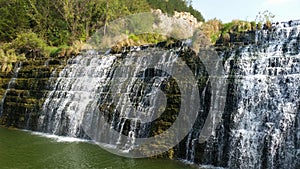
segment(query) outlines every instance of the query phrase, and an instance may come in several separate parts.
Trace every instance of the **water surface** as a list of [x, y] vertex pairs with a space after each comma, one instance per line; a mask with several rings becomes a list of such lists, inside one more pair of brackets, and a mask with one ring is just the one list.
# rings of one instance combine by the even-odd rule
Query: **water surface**
[[196, 167], [181, 163], [181, 162], [172, 160], [156, 159], [130, 159], [117, 156], [102, 149], [97, 145], [77, 140], [71, 140], [67, 138], [63, 138], [59, 140], [52, 138], [48, 138], [37, 135], [35, 133], [3, 128], [0, 127], [0, 169], [52, 169], [57, 168], [62, 169], [66, 168], [79, 169], [85, 169], [89, 168], [94, 169], [195, 169]]

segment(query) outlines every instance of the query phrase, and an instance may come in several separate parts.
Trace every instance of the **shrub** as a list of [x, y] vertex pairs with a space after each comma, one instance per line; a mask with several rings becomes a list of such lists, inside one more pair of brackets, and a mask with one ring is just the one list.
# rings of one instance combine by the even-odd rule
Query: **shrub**
[[213, 44], [220, 38], [221, 34], [221, 30], [223, 26], [221, 21], [216, 19], [211, 19], [213, 20], [210, 20], [205, 23], [201, 26], [201, 30], [202, 30], [204, 35], [208, 38], [210, 39]]
[[257, 22], [253, 21], [249, 24], [251, 24], [251, 30], [254, 31], [256, 30], [256, 23]]
[[26, 57], [33, 57], [47, 55], [45, 52], [45, 49], [47, 46], [46, 42], [42, 39], [38, 37], [35, 33], [31, 32], [26, 33], [18, 34], [16, 39], [13, 40], [11, 44], [11, 48], [15, 49], [17, 54], [25, 54]]
[[271, 21], [267, 21], [264, 25], [264, 29], [266, 29], [271, 30], [272, 26], [272, 25]]
[[0, 70], [2, 73], [6, 73], [6, 74], [12, 71], [13, 67], [13, 64], [18, 63], [16, 62], [22, 61], [26, 59], [24, 54], [19, 55], [17, 54], [16, 54], [15, 50], [11, 49], [7, 50], [7, 51], [1, 48], [0, 49]]
[[223, 32], [222, 37], [223, 42], [227, 43], [230, 42], [230, 34], [228, 33], [224, 33]]
[[260, 21], [257, 25], [257, 29], [260, 29], [258, 30], [262, 29], [262, 23]]
[[72, 45], [72, 46], [63, 45], [58, 47], [55, 47], [49, 46], [45, 48], [45, 55], [49, 57], [70, 57], [70, 56], [79, 54], [82, 50], [86, 49], [87, 45], [81, 41], [74, 41]]
[[156, 44], [163, 41], [167, 40], [168, 39], [164, 36], [156, 33], [145, 33], [136, 35], [133, 34], [129, 35], [128, 39], [134, 40], [133, 41], [135, 44], [136, 45], [153, 44]]
[[47, 57], [54, 57], [58, 55], [59, 49], [58, 47], [48, 46], [47, 45], [44, 49], [44, 56]]

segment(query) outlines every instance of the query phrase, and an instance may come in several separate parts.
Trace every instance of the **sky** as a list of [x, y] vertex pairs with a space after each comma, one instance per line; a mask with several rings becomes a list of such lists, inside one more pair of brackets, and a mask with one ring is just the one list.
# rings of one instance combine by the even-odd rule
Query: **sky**
[[223, 23], [229, 22], [235, 19], [245, 20], [250, 21], [254, 21], [259, 12], [262, 12], [266, 10], [270, 11], [275, 16], [273, 20], [275, 22], [279, 21], [279, 22], [283, 21], [296, 20], [300, 19], [300, 0], [193, 0], [193, 4], [192, 6], [196, 9], [201, 12], [205, 19], [206, 20], [216, 18], [222, 20]]

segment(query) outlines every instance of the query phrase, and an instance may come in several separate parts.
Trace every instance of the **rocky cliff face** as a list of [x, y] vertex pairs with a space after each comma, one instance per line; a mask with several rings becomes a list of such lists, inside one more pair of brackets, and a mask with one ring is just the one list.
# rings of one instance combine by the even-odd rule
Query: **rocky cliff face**
[[28, 60], [23, 62], [16, 65], [14, 71], [9, 74], [1, 74], [1, 116], [0, 125], [11, 126], [24, 129], [37, 130], [37, 120], [39, 116], [41, 106], [42, 106], [46, 95], [49, 90], [49, 78], [55, 77], [59, 72], [63, 68], [60, 66], [64, 65], [63, 59], [52, 59], [38, 58], [34, 60]]
[[227, 102], [223, 115], [223, 120], [216, 133], [206, 145], [196, 144], [194, 153], [196, 163], [197, 162], [232, 168], [241, 168], [247, 166], [247, 168], [297, 168], [300, 166], [299, 149], [299, 106], [300, 102], [299, 97], [299, 84], [300, 46], [299, 21], [292, 21], [294, 22], [279, 23], [275, 25], [273, 31], [263, 30], [256, 32], [256, 42], [250, 45], [235, 45], [232, 49], [228, 48], [220, 53], [224, 60], [224, 67], [226, 68], [228, 76], [228, 87]]

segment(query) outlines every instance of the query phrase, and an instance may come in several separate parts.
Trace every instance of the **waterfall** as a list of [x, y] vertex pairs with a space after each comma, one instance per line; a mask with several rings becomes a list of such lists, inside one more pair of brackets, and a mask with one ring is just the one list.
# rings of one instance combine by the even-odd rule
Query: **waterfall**
[[76, 137], [80, 135], [80, 125], [82, 122], [84, 112], [89, 103], [95, 100], [99, 91], [97, 88], [107, 82], [105, 78], [109, 75], [115, 56], [101, 58], [95, 54], [91, 54], [87, 56], [78, 56], [70, 61], [68, 66], [63, 69], [60, 73], [56, 83], [52, 86], [53, 90], [48, 95], [44, 103], [42, 114], [39, 120], [40, 130], [44, 132], [60, 135], [64, 135]]
[[0, 116], [2, 115], [5, 102], [6, 97], [11, 88], [14, 84], [18, 76], [18, 73], [22, 66], [22, 62], [20, 62], [16, 64], [14, 69], [13, 72], [12, 78], [11, 78], [9, 82], [6, 90], [1, 100], [0, 107]]
[[[218, 57], [224, 60], [214, 60], [219, 63], [213, 66], [205, 56], [210, 56], [211, 52], [200, 49], [198, 56], [183, 44], [169, 47], [149, 46], [126, 48], [122, 53], [114, 54], [88, 51], [69, 60], [66, 66], [61, 70], [59, 68], [39, 76], [44, 71], [27, 71], [20, 71], [22, 64], [16, 65], [11, 79], [1, 101], [0, 114], [1, 115], [10, 95], [15, 95], [10, 101], [14, 103], [16, 96], [19, 101], [27, 98], [30, 105], [27, 110], [27, 101], [17, 110], [25, 110], [21, 116], [19, 112], [13, 113], [15, 108], [18, 104], [12, 104], [6, 114], [12, 118], [7, 118], [3, 123], [17, 123], [21, 118], [26, 128], [37, 129], [33, 125], [37, 122], [37, 128], [42, 132], [58, 135], [91, 139], [100, 144], [126, 154], [141, 150], [148, 150], [149, 154], [142, 151], [142, 156], [152, 156], [157, 149], [166, 151], [172, 148], [172, 156], [193, 163], [232, 168], [299, 168], [300, 164], [300, 28], [299, 21], [273, 24], [273, 30], [260, 30], [256, 32], [256, 43], [248, 45], [234, 45], [230, 47], [220, 49]], [[45, 77], [45, 84], [42, 80], [34, 85], [27, 85], [26, 78], [35, 79], [38, 77]], [[184, 67], [179, 66], [187, 64], [191, 73], [195, 79], [189, 79], [189, 75], [185, 74]], [[168, 135], [161, 135], [171, 139], [167, 141], [154, 137], [168, 131]], [[220, 75], [227, 78], [228, 85], [217, 81]], [[224, 67], [227, 75], [217, 74], [213, 72]], [[227, 95], [224, 112], [220, 99]], [[178, 83], [176, 74], [184, 78], [183, 83]], [[142, 144], [146, 138], [155, 138], [146, 144]], [[184, 96], [185, 90], [192, 91]], [[44, 94], [48, 89], [45, 98], [41, 98]], [[52, 71], [53, 76], [47, 81]], [[197, 86], [190, 82], [197, 81]], [[211, 123], [206, 125], [207, 118]], [[182, 59], [185, 63], [177, 62]], [[12, 93], [13, 89], [19, 91]], [[173, 126], [181, 132], [174, 130]], [[21, 85], [17, 85], [19, 79]], [[186, 112], [183, 116], [181, 111]], [[183, 120], [178, 123], [177, 119]], [[33, 109], [37, 112], [32, 113]]]
[[230, 168], [239, 168], [247, 166], [247, 168], [295, 168], [299, 167], [299, 139], [300, 85], [300, 47], [299, 38], [300, 26], [297, 24], [290, 26], [291, 24], [284, 23], [277, 26], [275, 32], [269, 32], [265, 30], [259, 31], [257, 35], [258, 42], [262, 44], [243, 47], [234, 51], [226, 63], [230, 68], [229, 63], [235, 62], [234, 69], [235, 83], [237, 87], [237, 112], [232, 114], [233, 126], [231, 130], [229, 160], [228, 164]]
[[[192, 128], [193, 122], [196, 118], [200, 103], [193, 106], [194, 103], [199, 103], [199, 89], [195, 89], [201, 84], [192, 84], [193, 80], [189, 77], [200, 77], [204, 74], [205, 70], [200, 68], [199, 63], [192, 62], [194, 68], [193, 72], [185, 65], [177, 60], [187, 59], [179, 55], [184, 55], [185, 50], [191, 50], [187, 47], [181, 46], [170, 50], [160, 48], [132, 49], [130, 53], [101, 55], [94, 51], [90, 51], [83, 55], [77, 56], [69, 61], [68, 65], [61, 71], [55, 83], [52, 84], [52, 91], [49, 92], [44, 103], [42, 113], [39, 119], [39, 130], [47, 133], [75, 137], [85, 137], [121, 150], [124, 152], [128, 152], [143, 144], [142, 149], [150, 150], [163, 149], [167, 150], [178, 143], [188, 132]], [[162, 141], [161, 137], [153, 137], [160, 134], [165, 130], [169, 130], [168, 134], [161, 136], [170, 138], [167, 143], [157, 146], [152, 143]], [[152, 139], [149, 145], [142, 142], [148, 138]], [[185, 122], [178, 123], [176, 119], [181, 119]], [[179, 109], [185, 113], [179, 113]]]

